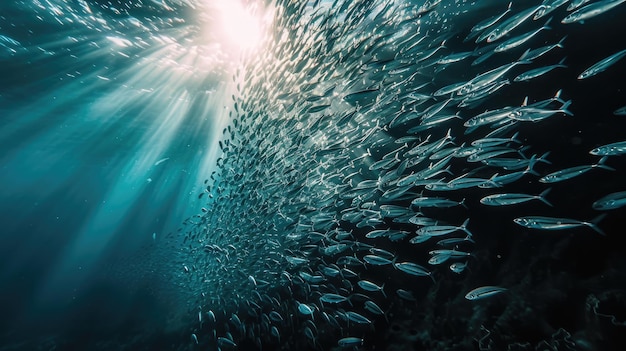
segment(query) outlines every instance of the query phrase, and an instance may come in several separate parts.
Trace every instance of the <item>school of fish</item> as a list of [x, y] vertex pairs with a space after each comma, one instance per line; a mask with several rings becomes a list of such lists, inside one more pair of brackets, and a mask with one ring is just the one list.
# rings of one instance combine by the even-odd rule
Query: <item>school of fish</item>
[[[497, 2], [481, 7], [481, 2], [433, 0], [421, 1], [275, 1], [274, 37], [262, 51], [248, 58], [232, 78], [238, 92], [231, 97], [231, 123], [223, 132], [217, 169], [204, 184], [205, 190], [198, 195], [204, 206], [201, 213], [187, 221], [185, 245], [179, 254], [179, 273], [198, 300], [190, 303], [195, 322], [190, 342], [214, 349], [269, 349], [278, 345], [299, 345], [314, 349], [356, 349], [368, 346], [375, 325], [385, 325], [393, 300], [417, 305], [429, 290], [434, 295], [444, 281], [471, 274], [475, 247], [482, 241], [479, 223], [486, 221], [484, 212], [497, 216], [504, 207], [516, 216], [507, 231], [541, 240], [541, 235], [614, 235], [602, 225], [612, 210], [626, 206], [626, 189], [602, 193], [581, 206], [598, 214], [592, 219], [560, 211], [565, 205], [550, 198], [554, 192], [567, 190], [573, 180], [593, 175], [612, 182], [626, 151], [626, 138], [594, 140], [595, 147], [572, 157], [581, 161], [556, 169], [549, 149], [528, 141], [548, 123], [567, 125], [576, 115], [577, 102], [552, 74], [568, 74], [574, 84], [623, 71], [626, 48], [615, 51], [598, 50], [598, 61], [585, 63], [586, 70], [572, 71], [567, 67], [578, 58], [564, 55], [565, 48], [576, 45], [565, 36], [554, 39], [549, 32], [593, 27], [622, 7], [623, 0], [575, 1], [561, 0]], [[469, 305], [514, 297], [514, 287], [476, 277], [474, 285], [461, 292]], [[529, 81], [542, 81], [543, 90], [524, 90]], [[475, 21], [478, 7], [487, 9], [490, 16]], [[624, 114], [622, 105], [611, 106], [616, 118]], [[0, 40], [0, 45], [11, 46], [11, 41]]]

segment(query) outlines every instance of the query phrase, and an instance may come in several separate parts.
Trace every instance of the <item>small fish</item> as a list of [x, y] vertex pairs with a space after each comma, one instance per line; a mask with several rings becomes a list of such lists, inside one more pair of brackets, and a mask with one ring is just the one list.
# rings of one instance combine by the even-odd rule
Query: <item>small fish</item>
[[468, 51], [464, 52], [454, 53], [443, 57], [438, 60], [434, 63], [443, 65], [458, 62], [467, 58], [473, 55], [475, 53], [472, 51]]
[[384, 311], [375, 303], [369, 300], [364, 303], [364, 308], [370, 312], [377, 315], [385, 315]]
[[493, 25], [499, 21], [510, 12], [511, 12], [511, 8], [512, 2], [509, 2], [507, 9], [502, 13], [498, 15], [490, 17], [490, 18], [483, 20], [477, 24], [473, 26], [470, 30], [471, 33], [476, 33], [484, 30]]
[[551, 189], [550, 187], [542, 192], [538, 195], [531, 195], [514, 193], [500, 194], [496, 194], [483, 197], [480, 201], [480, 203], [490, 206], [505, 206], [517, 204], [522, 203], [533, 200], [539, 200], [550, 206], [554, 206], [544, 198]]
[[604, 156], [612, 156], [626, 154], [626, 141], [620, 141], [622, 142], [617, 142], [605, 145], [595, 148], [589, 152], [591, 155]]
[[192, 332], [191, 336], [192, 342], [193, 340], [195, 344], [198, 344], [199, 342], [197, 337], [195, 333], [194, 335]]
[[322, 111], [326, 109], [331, 106], [328, 104], [324, 105], [319, 105], [310, 107], [307, 111], [309, 113], [314, 113]]
[[581, 7], [583, 5], [587, 3], [592, 0], [572, 0], [568, 6], [566, 10], [568, 11], [572, 11], [577, 9]]
[[589, 222], [572, 219], [538, 216], [531, 216], [515, 218], [514, 222], [519, 225], [527, 228], [545, 230], [564, 230], [586, 226], [592, 229], [602, 235], [606, 235], [597, 225], [607, 214], [601, 214], [593, 220]]
[[557, 68], [568, 68], [564, 63], [566, 58], [564, 58], [557, 64], [551, 65], [530, 70], [523, 73], [519, 75], [514, 78], [514, 82], [527, 81], [536, 78], [545, 74]]
[[531, 39], [543, 30], [548, 30], [553, 29], [548, 26], [551, 19], [547, 19], [549, 20], [541, 27], [532, 31], [528, 32], [512, 38], [498, 45], [493, 51], [497, 53], [507, 51], [514, 48], [518, 47], [522, 45]]
[[485, 39], [490, 43], [495, 41], [503, 37], [516, 28], [533, 15], [538, 11], [546, 7], [543, 5], [538, 5], [540, 6], [533, 7], [523, 11], [503, 22], [491, 31], [484, 34], [480, 36], [477, 42], [481, 41]]
[[439, 225], [428, 226], [418, 229], [417, 234], [420, 236], [425, 235], [430, 237], [435, 236], [440, 236], [449, 234], [460, 230], [465, 232], [469, 235], [472, 236], [471, 232], [467, 229], [467, 225], [469, 221], [468, 217], [461, 226]]
[[391, 264], [392, 264], [392, 261], [386, 258], [375, 255], [364, 255], [363, 260], [367, 263], [371, 265], [380, 266]]
[[313, 316], [313, 313], [314, 311], [309, 305], [295, 301], [297, 302], [297, 307], [299, 312], [304, 315], [308, 315]]
[[465, 204], [465, 199], [459, 201], [455, 201], [444, 198], [438, 197], [420, 197], [415, 199], [410, 203], [414, 206], [419, 207], [450, 208], [448, 207], [461, 206], [468, 208]]
[[349, 311], [345, 313], [346, 317], [351, 321], [358, 324], [369, 324], [373, 323], [369, 319], [358, 313], [350, 311]]
[[331, 304], [338, 304], [344, 302], [349, 301], [349, 298], [341, 295], [330, 293], [326, 293], [320, 297], [320, 301]]
[[621, 207], [626, 206], [626, 190], [621, 192], [617, 192], [609, 194], [599, 199], [593, 203], [592, 208], [596, 210], [607, 210], [616, 209]]
[[600, 168], [612, 171], [616, 170], [611, 167], [604, 165], [604, 163], [608, 157], [604, 156], [598, 163], [590, 165], [578, 166], [573, 167], [554, 172], [540, 178], [538, 182], [545, 183], [552, 183], [559, 182], [570, 179], [583, 174], [595, 168]]
[[218, 337], [217, 341], [219, 346], [226, 346], [232, 348], [236, 348], [237, 346], [237, 345], [234, 341], [227, 337]]
[[353, 347], [357, 347], [363, 345], [363, 339], [356, 337], [346, 337], [339, 340], [338, 341], [338, 346], [348, 348]]
[[169, 160], [169, 156], [168, 158], [164, 158], [159, 160], [156, 162], [155, 162], [154, 166], [156, 166], [168, 160]]
[[626, 106], [624, 106], [617, 109], [613, 112], [614, 115], [619, 116], [626, 116]]
[[450, 270], [455, 273], [458, 274], [462, 273], [466, 268], [467, 266], [467, 262], [455, 262], [449, 266]]
[[532, 61], [540, 57], [554, 49], [558, 47], [559, 48], [564, 48], [563, 44], [567, 36], [564, 36], [558, 43], [544, 46], [530, 51], [529, 52], [526, 58], [526, 60], [528, 60]]
[[399, 297], [407, 301], [415, 302], [416, 300], [416, 299], [411, 291], [406, 290], [402, 289], [397, 289], [396, 292]]
[[372, 282], [366, 280], [362, 280], [356, 283], [364, 290], [372, 292], [381, 292], [386, 299], [386, 295], [384, 291], [384, 287], [385, 283], [380, 286]]
[[626, 55], [626, 49], [614, 54], [606, 58], [601, 60], [584, 71], [577, 77], [580, 80], [588, 78], [593, 76], [604, 71], [621, 59]]
[[472, 290], [465, 295], [465, 298], [469, 300], [477, 300], [482, 299], [496, 295], [504, 292], [508, 290], [508, 289], [500, 287], [494, 286], [484, 286]]
[[410, 262], [402, 262], [400, 263], [394, 263], [394, 267], [408, 274], [410, 274], [416, 276], [429, 276], [434, 282], [434, 279], [431, 272], [424, 267], [420, 265]]
[[606, 12], [621, 4], [626, 0], [605, 0], [603, 1], [595, 2], [579, 9], [565, 17], [560, 23], [567, 24], [578, 22], [582, 22], [590, 18], [597, 16]]
[[534, 14], [533, 20], [536, 20], [541, 18], [551, 13], [569, 1], [570, 0], [544, 0], [542, 4], [546, 6], [542, 9], [541, 9]]

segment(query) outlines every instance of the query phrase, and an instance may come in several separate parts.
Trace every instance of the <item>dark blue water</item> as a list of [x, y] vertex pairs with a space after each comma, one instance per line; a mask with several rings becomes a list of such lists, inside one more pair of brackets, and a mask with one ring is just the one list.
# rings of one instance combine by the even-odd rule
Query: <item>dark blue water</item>
[[[625, 190], [626, 160], [623, 156], [611, 156], [606, 163], [616, 171], [596, 170], [554, 186], [548, 198], [555, 208], [534, 201], [512, 209], [480, 206], [485, 189], [471, 188], [450, 196], [467, 199], [468, 209], [425, 209], [423, 214], [457, 224], [469, 217], [475, 239], [468, 271], [460, 275], [432, 266], [437, 283], [427, 285], [389, 267], [351, 267], [361, 278], [384, 282], [388, 298], [376, 300], [388, 315], [371, 317], [371, 326], [325, 324], [319, 314], [315, 318], [315, 343], [306, 335], [307, 319], [298, 314], [296, 300], [317, 305], [318, 294], [336, 291], [343, 282], [328, 280], [320, 285], [283, 281], [282, 271], [298, 276], [299, 271], [282, 260], [256, 259], [254, 252], [268, 254], [267, 239], [282, 238], [301, 229], [284, 218], [311, 218], [309, 209], [295, 201], [300, 193], [294, 189], [309, 169], [274, 168], [261, 156], [283, 148], [275, 164], [291, 155], [321, 166], [327, 154], [301, 135], [290, 139], [279, 133], [297, 128], [286, 121], [306, 114], [273, 105], [281, 93], [312, 95], [304, 87], [325, 71], [333, 71], [336, 84], [329, 121], [351, 108], [341, 98], [364, 82], [374, 83], [368, 74], [380, 67], [363, 61], [355, 71], [343, 63], [362, 60], [357, 55], [338, 58], [307, 50], [306, 40], [316, 35], [313, 29], [291, 23], [305, 23], [317, 5], [332, 9], [327, 16], [345, 16], [344, 2], [310, 2], [302, 13], [288, 2], [264, 3], [260, 8], [281, 8], [270, 28], [276, 42], [282, 33], [294, 44], [277, 51], [278, 64], [268, 64], [262, 47], [245, 58], [219, 26], [212, 1], [48, 0], [0, 3], [0, 159], [0, 350], [176, 350], [217, 349], [217, 337], [233, 334], [241, 350], [266, 349], [336, 349], [340, 337], [362, 336], [366, 350], [621, 350], [626, 321], [626, 254], [622, 239], [625, 208], [613, 209], [599, 224], [606, 236], [584, 227], [564, 232], [523, 229], [512, 221], [523, 214], [590, 220], [599, 214], [589, 205], [605, 194]], [[537, 171], [543, 175], [568, 167], [598, 162], [588, 151], [600, 145], [626, 140], [626, 117], [612, 114], [626, 103], [626, 61], [620, 61], [595, 77], [577, 81], [576, 76], [592, 64], [624, 48], [626, 4], [581, 24], [561, 25], [566, 5], [554, 12], [553, 29], [542, 33], [527, 46], [533, 48], [557, 42], [567, 34], [566, 47], [535, 60], [532, 67], [553, 64], [565, 56], [567, 67], [530, 82], [515, 83], [494, 94], [462, 117], [505, 106], [519, 106], [526, 95], [532, 102], [546, 99], [562, 88], [574, 114], [516, 126], [531, 154], [549, 151], [551, 164], [538, 164]], [[472, 51], [478, 45], [462, 41], [474, 23], [502, 12], [506, 5], [492, 1], [474, 3], [445, 1], [424, 15], [423, 34], [435, 47], [445, 35], [448, 52]], [[393, 252], [398, 258], [426, 265], [431, 247], [415, 247], [402, 240], [364, 239], [369, 229], [338, 219], [333, 227], [352, 232], [351, 242], [362, 242]], [[436, 73], [418, 73], [433, 84], [423, 91], [428, 94], [445, 85], [466, 80], [519, 57], [524, 49], [493, 58], [482, 66], [470, 67], [468, 61]], [[249, 301], [258, 303], [263, 314], [278, 308], [284, 310], [280, 341], [271, 336]], [[389, 139], [372, 146], [370, 164], [401, 145], [389, 141], [406, 135], [409, 125], [386, 130]], [[510, 286], [508, 294], [475, 302], [462, 298], [469, 290], [482, 285]], [[321, 254], [306, 243], [296, 248], [280, 242], [283, 256], [296, 256], [310, 249], [311, 266], [301, 271], [318, 272]], [[505, 188], [505, 192], [537, 194], [546, 187], [529, 175]], [[434, 141], [453, 128], [457, 145], [475, 140], [463, 132], [462, 120], [431, 130]], [[249, 274], [272, 281], [260, 300], [250, 294]], [[369, 18], [361, 28], [383, 33], [398, 32], [408, 24], [373, 23]], [[256, 185], [285, 179], [279, 190], [264, 198], [246, 177], [252, 174]], [[363, 119], [346, 123], [346, 128], [366, 128], [386, 119], [365, 110]], [[470, 170], [489, 178], [493, 173], [456, 160], [452, 164], [456, 177]], [[338, 39], [333, 34], [358, 37], [353, 27], [341, 33], [341, 23], [323, 40], [330, 47]], [[217, 265], [206, 246], [213, 243], [231, 254]], [[233, 80], [251, 69], [262, 83], [244, 80], [242, 91]], [[198, 312], [216, 311], [217, 324], [198, 323]], [[396, 288], [411, 290], [418, 302], [408, 302], [397, 297]], [[329, 207], [339, 212], [351, 206], [338, 194]], [[350, 144], [346, 155], [353, 159], [365, 151], [366, 145]], [[249, 329], [243, 333], [232, 323], [231, 314], [236, 312]], [[545, 18], [515, 29], [516, 35], [540, 26]], [[307, 125], [313, 131], [334, 130], [330, 122]], [[537, 1], [514, 2], [514, 12], [536, 5]], [[243, 163], [250, 150], [261, 150], [257, 162]], [[387, 220], [377, 227], [416, 230]], [[388, 74], [377, 83], [381, 92], [394, 82]], [[394, 1], [388, 6], [419, 6], [422, 2]], [[364, 169], [362, 180], [383, 175]], [[285, 199], [275, 213], [271, 199]], [[398, 89], [407, 94], [415, 80]], [[389, 61], [416, 58], [397, 54]], [[241, 270], [228, 272], [232, 260]], [[239, 229], [227, 226], [251, 220]], [[320, 201], [322, 191], [308, 193]], [[348, 160], [329, 164], [343, 167]], [[247, 119], [249, 129], [238, 127]], [[409, 206], [405, 199], [394, 204]]]

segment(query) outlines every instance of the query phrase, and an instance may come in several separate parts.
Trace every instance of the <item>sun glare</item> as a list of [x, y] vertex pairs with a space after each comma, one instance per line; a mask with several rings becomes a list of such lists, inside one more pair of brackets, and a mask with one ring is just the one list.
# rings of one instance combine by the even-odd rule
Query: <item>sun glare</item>
[[215, 3], [217, 26], [212, 29], [218, 31], [216, 33], [225, 49], [229, 50], [251, 51], [259, 47], [264, 37], [265, 26], [264, 19], [269, 18], [254, 6], [245, 6], [238, 0], [230, 0], [228, 1], [216, 1]]

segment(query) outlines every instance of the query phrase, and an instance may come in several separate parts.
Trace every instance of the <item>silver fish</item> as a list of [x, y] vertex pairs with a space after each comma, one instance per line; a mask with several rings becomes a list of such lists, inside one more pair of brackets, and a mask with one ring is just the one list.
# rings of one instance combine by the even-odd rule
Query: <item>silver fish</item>
[[468, 217], [461, 226], [440, 225], [428, 226], [418, 229], [417, 234], [421, 236], [421, 235], [425, 235], [430, 237], [435, 236], [440, 236], [449, 234], [458, 231], [463, 231], [469, 235], [472, 236], [471, 232], [467, 228], [469, 221]]
[[477, 300], [493, 296], [504, 292], [508, 290], [508, 289], [496, 286], [484, 286], [472, 290], [465, 295], [465, 298], [469, 300]]
[[532, 61], [542, 56], [547, 53], [556, 48], [564, 48], [563, 44], [565, 40], [567, 37], [567, 35], [561, 39], [558, 43], [544, 46], [536, 49], [530, 50], [526, 58], [526, 60], [528, 60]]
[[583, 174], [595, 168], [600, 168], [613, 171], [616, 170], [611, 167], [604, 165], [604, 163], [608, 157], [604, 156], [598, 163], [590, 165], [578, 166], [572, 167], [551, 173], [547, 175], [540, 178], [539, 181], [543, 183], [551, 183], [560, 182]]
[[603, 235], [605, 234], [597, 225], [607, 214], [602, 214], [590, 222], [566, 218], [562, 218], [538, 216], [531, 216], [515, 218], [514, 222], [519, 225], [530, 229], [551, 230], [564, 230], [586, 226]]
[[592, 204], [592, 208], [596, 210], [607, 210], [616, 209], [621, 207], [626, 206], [626, 191], [619, 192], [615, 192], [607, 195], [599, 199]]
[[621, 59], [626, 55], [626, 49], [614, 54], [606, 58], [601, 60], [584, 71], [578, 76], [579, 80], [585, 79], [593, 76], [604, 71]]
[[565, 17], [560, 23], [567, 24], [578, 22], [582, 22], [590, 18], [597, 16], [606, 12], [621, 4], [626, 0], [606, 0], [593, 3], [579, 9]]
[[458, 274], [462, 273], [466, 268], [467, 266], [467, 262], [455, 262], [449, 266], [450, 270], [455, 273]]
[[410, 274], [416, 276], [429, 276], [434, 282], [434, 279], [431, 272], [424, 267], [420, 265], [410, 262], [402, 262], [400, 263], [394, 263], [394, 267], [408, 274]]
[[338, 341], [338, 346], [348, 348], [361, 346], [363, 343], [363, 339], [356, 337], [346, 337], [339, 340]]
[[551, 189], [550, 187], [542, 192], [538, 195], [531, 195], [514, 193], [500, 194], [496, 194], [483, 197], [480, 201], [480, 203], [490, 206], [505, 206], [517, 204], [522, 203], [533, 200], [539, 200], [550, 206], [554, 206], [544, 198]]
[[612, 156], [626, 154], [626, 141], [622, 141], [604, 145], [593, 149], [589, 153], [593, 155], [604, 156]]
[[520, 35], [512, 38], [502, 43], [495, 48], [493, 52], [499, 53], [497, 52], [502, 52], [518, 47], [522, 45], [531, 39], [536, 35], [543, 30], [548, 30], [553, 28], [548, 26], [551, 19], [548, 19], [545, 24], [541, 27], [537, 29]]
[[530, 8], [521, 12], [507, 20], [502, 23], [492, 30], [484, 34], [479, 37], [477, 42], [481, 41], [485, 39], [489, 42], [493, 42], [503, 37], [520, 25], [525, 21], [532, 16], [538, 11], [546, 7], [543, 5], [538, 5], [540, 6]]
[[551, 65], [530, 70], [523, 73], [514, 78], [514, 82], [527, 81], [536, 78], [545, 74], [557, 68], [568, 68], [564, 63], [566, 58], [564, 58], [557, 64]]
[[568, 6], [567, 9], [567, 11], [572, 11], [577, 9], [583, 5], [587, 3], [592, 0], [572, 0]]

